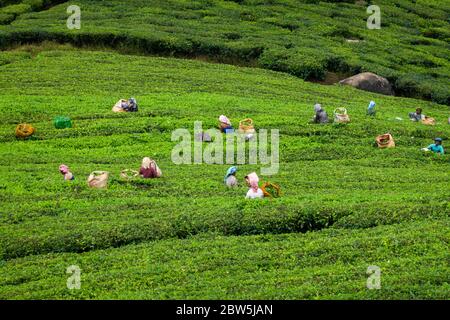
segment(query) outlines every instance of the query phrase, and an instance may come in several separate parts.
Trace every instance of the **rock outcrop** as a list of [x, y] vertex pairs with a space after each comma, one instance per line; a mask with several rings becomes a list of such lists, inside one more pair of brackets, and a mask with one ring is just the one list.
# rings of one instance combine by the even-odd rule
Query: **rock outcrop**
[[364, 72], [366, 73], [361, 73], [351, 77], [343, 80], [339, 82], [340, 84], [349, 85], [362, 90], [378, 93], [386, 95], [392, 95], [394, 94], [391, 83], [387, 79], [370, 72]]

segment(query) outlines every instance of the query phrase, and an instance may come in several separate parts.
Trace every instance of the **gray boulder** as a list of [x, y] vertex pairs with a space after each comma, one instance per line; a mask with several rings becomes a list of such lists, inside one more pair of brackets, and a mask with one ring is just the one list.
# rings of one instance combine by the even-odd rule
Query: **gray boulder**
[[351, 77], [343, 80], [339, 82], [340, 84], [349, 85], [362, 90], [378, 93], [386, 95], [393, 95], [394, 93], [391, 85], [387, 79], [370, 72], [364, 72], [366, 73], [361, 73]]

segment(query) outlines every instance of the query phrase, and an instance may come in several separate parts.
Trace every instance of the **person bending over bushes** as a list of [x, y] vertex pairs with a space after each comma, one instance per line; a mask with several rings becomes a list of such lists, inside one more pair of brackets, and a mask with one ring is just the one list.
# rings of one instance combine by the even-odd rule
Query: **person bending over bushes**
[[422, 110], [421, 108], [417, 108], [415, 113], [411, 112], [410, 111], [409, 116], [410, 120], [415, 121], [417, 122], [422, 120], [425, 119], [425, 115], [423, 113], [422, 115]]
[[64, 179], [64, 180], [69, 181], [69, 180], [73, 180], [75, 179], [73, 174], [70, 172], [69, 167], [63, 164], [59, 166], [59, 170], [62, 175], [63, 173]]
[[314, 123], [328, 123], [328, 117], [326, 111], [322, 109], [322, 108], [321, 104], [315, 104], [314, 107], [315, 115], [312, 121]]
[[238, 185], [238, 183], [235, 175], [237, 171], [237, 167], [233, 166], [227, 170], [227, 171], [226, 175], [224, 179], [224, 182], [227, 187], [234, 187]]
[[421, 149], [424, 151], [431, 151], [435, 153], [442, 154], [444, 154], [444, 150], [442, 144], [442, 139], [440, 138], [435, 138], [435, 143], [430, 145], [426, 148]]
[[221, 115], [219, 118], [219, 128], [221, 131], [222, 132], [226, 133], [232, 131], [233, 129], [231, 122], [225, 115]]
[[370, 101], [367, 111], [367, 115], [371, 116], [375, 116], [376, 112], [375, 108], [376, 104], [374, 101]]
[[144, 178], [158, 178], [162, 176], [162, 173], [155, 161], [147, 157], [145, 157], [144, 159], [143, 157], [141, 168], [140, 167], [139, 174]]
[[258, 187], [259, 179], [256, 173], [254, 172], [245, 177], [246, 182], [247, 184], [250, 188], [247, 193], [246, 198], [247, 199], [263, 198], [264, 196], [263, 190]]
[[136, 100], [137, 99], [131, 98], [128, 100], [122, 99], [118, 101], [111, 111], [116, 112], [137, 112], [138, 110], [138, 106]]

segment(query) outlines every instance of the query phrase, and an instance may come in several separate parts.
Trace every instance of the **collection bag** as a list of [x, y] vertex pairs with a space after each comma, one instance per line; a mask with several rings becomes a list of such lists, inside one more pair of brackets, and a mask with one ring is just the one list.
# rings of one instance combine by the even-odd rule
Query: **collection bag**
[[261, 187], [262, 192], [263, 190], [264, 197], [275, 198], [276, 198], [280, 197], [281, 193], [281, 189], [279, 185], [269, 182], [265, 182]]
[[249, 118], [242, 120], [239, 123], [239, 132], [242, 133], [248, 134], [250, 133], [254, 133], [255, 131], [254, 127], [253, 120]]
[[391, 134], [384, 134], [376, 137], [376, 142], [379, 148], [390, 148], [395, 147], [395, 142]]
[[32, 136], [35, 132], [36, 131], [34, 127], [28, 124], [24, 123], [17, 125], [15, 132], [17, 138], [26, 138]]
[[131, 180], [137, 177], [138, 177], [139, 173], [138, 171], [130, 169], [124, 169], [126, 170], [122, 170], [120, 174], [120, 177], [126, 180]]
[[334, 110], [334, 122], [337, 123], [346, 123], [350, 122], [350, 118], [347, 112], [346, 108], [338, 108]]
[[431, 117], [425, 117], [422, 121], [423, 124], [428, 125], [435, 125], [436, 123], [435, 119]]
[[108, 181], [109, 177], [109, 172], [103, 171], [94, 171], [89, 175], [88, 179], [88, 183], [89, 187], [94, 188], [106, 188], [107, 186]]

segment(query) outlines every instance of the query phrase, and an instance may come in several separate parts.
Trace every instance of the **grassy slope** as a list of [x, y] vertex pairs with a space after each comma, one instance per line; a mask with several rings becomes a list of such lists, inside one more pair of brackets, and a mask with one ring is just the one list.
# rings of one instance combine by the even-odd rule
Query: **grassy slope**
[[[68, 30], [66, 26], [68, 2], [42, 12], [20, 14], [11, 25], [0, 26], [0, 46], [22, 41], [54, 40], [79, 44], [113, 46], [135, 51], [168, 55], [207, 56], [216, 60], [256, 65], [269, 69], [285, 71], [303, 78], [324, 78], [326, 70], [343, 72], [351, 74], [363, 71], [371, 71], [389, 78], [393, 83], [398, 94], [429, 99], [441, 103], [450, 103], [450, 92], [448, 87], [450, 70], [449, 57], [449, 23], [450, 1], [408, 0], [380, 0], [371, 2], [380, 6], [382, 17], [382, 30], [370, 30], [365, 26], [368, 16], [366, 12], [367, 4], [363, 2], [337, 3], [333, 1], [255, 0], [233, 1], [129, 0], [98, 1], [80, 0], [75, 3], [82, 8], [82, 30]], [[359, 39], [365, 41], [358, 43], [347, 43], [345, 39]]]
[[[53, 254], [42, 256], [34, 256], [9, 261], [1, 265], [0, 297], [4, 299], [86, 299], [319, 299], [448, 299], [449, 286], [448, 281], [448, 265], [449, 225], [447, 220], [413, 223], [353, 231], [331, 230], [304, 234], [228, 237], [219, 237], [211, 235], [197, 236], [187, 240], [167, 240], [141, 245], [136, 245], [81, 254]], [[81, 267], [81, 290], [66, 290], [66, 270], [71, 264]], [[366, 285], [366, 271], [369, 264], [381, 267], [381, 290], [367, 290]]]
[[[449, 156], [424, 155], [418, 150], [438, 134], [448, 139], [450, 129], [446, 123], [447, 107], [421, 101], [373, 95], [345, 87], [314, 85], [282, 73], [183, 60], [126, 56], [110, 53], [53, 50], [32, 54], [27, 51], [0, 52], [0, 60], [8, 63], [1, 66], [0, 161], [0, 245], [5, 280], [1, 283], [0, 296], [8, 298], [31, 297], [27, 292], [36, 291], [36, 297], [71, 297], [64, 288], [55, 287], [54, 279], [64, 279], [65, 263], [74, 258], [89, 270], [97, 270], [89, 276], [89, 282], [101, 286], [80, 292], [80, 297], [128, 297], [139, 298], [194, 297], [198, 298], [253, 297], [283, 298], [314, 297], [404, 297], [445, 297], [446, 265], [441, 248], [448, 242]], [[216, 126], [217, 115], [225, 113], [234, 121], [251, 116], [259, 128], [278, 128], [282, 133], [280, 174], [271, 179], [283, 186], [283, 198], [273, 201], [244, 201], [246, 188], [242, 186], [236, 190], [225, 190], [221, 184], [226, 165], [176, 166], [170, 162], [170, 131], [180, 127], [192, 128], [194, 120], [202, 120], [206, 128]], [[258, 244], [264, 237], [220, 237], [215, 240], [166, 240], [150, 244], [108, 250], [114, 270], [123, 267], [122, 259], [134, 262], [134, 250], [144, 255], [157, 249], [155, 260], [160, 261], [162, 252], [172, 252], [174, 260], [157, 262], [155, 274], [146, 274], [146, 260], [136, 266], [130, 265], [113, 285], [103, 281], [113, 271], [102, 269], [103, 249], [158, 239], [183, 238], [202, 232], [215, 232], [222, 235], [267, 234], [268, 252], [282, 240], [280, 255], [289, 260], [289, 250], [297, 250], [315, 238], [317, 248], [291, 263], [307, 264], [311, 269], [300, 276], [286, 264], [270, 264], [266, 280], [255, 272], [259, 266], [244, 258], [246, 250], [257, 252], [254, 259], [264, 261], [264, 250]], [[397, 296], [392, 288], [377, 295], [364, 290], [365, 270], [370, 263], [364, 246], [355, 253], [354, 248], [364, 237], [366, 246], [374, 246], [385, 237], [389, 238], [378, 263], [389, 268], [389, 260], [396, 263], [392, 286], [400, 290]], [[122, 168], [137, 168], [144, 154], [156, 158], [166, 176], [158, 181], [138, 181], [136, 185], [123, 184], [117, 177]], [[347, 106], [353, 121], [349, 126], [316, 126], [307, 123], [317, 100], [330, 112], [338, 106]], [[350, 271], [332, 264], [321, 268], [322, 249], [329, 242], [329, 232], [340, 234], [336, 247], [329, 248], [340, 258], [355, 255], [348, 262]], [[88, 190], [83, 179], [94, 169], [108, 169], [114, 174], [107, 191]], [[435, 128], [393, 119], [397, 116], [403, 117], [417, 105], [439, 120]], [[131, 95], [139, 100], [141, 108], [138, 114], [122, 115], [112, 114], [109, 109], [119, 97]], [[21, 121], [33, 122], [38, 128], [37, 141], [17, 142], [13, 135], [14, 126]], [[398, 147], [391, 150], [379, 150], [373, 147], [374, 136], [387, 131], [394, 133]], [[58, 131], [52, 128], [51, 118], [61, 114], [70, 115], [75, 122], [75, 129]], [[63, 182], [56, 168], [64, 161], [75, 171], [77, 179], [72, 185]], [[230, 249], [231, 261], [249, 268], [237, 275], [219, 254], [222, 245]], [[344, 230], [274, 237], [269, 234], [321, 229], [331, 224]], [[376, 119], [367, 119], [364, 114], [369, 99], [377, 100], [379, 113]], [[326, 287], [331, 278], [321, 278], [331, 274], [342, 278], [342, 283], [322, 292], [313, 289]], [[220, 274], [229, 272], [223, 285], [218, 285], [217, 274], [201, 269], [217, 265]], [[404, 266], [408, 261], [418, 265], [416, 280], [408, 276]], [[403, 224], [377, 228], [368, 233], [351, 229], [398, 223]], [[156, 276], [173, 264], [180, 266], [167, 278]], [[405, 251], [399, 255], [397, 244], [397, 231], [405, 240]], [[259, 166], [240, 166], [239, 179], [252, 170], [258, 170]], [[275, 287], [278, 266], [284, 270], [279, 287]], [[193, 244], [202, 251], [192, 259], [189, 251]], [[297, 284], [308, 278], [305, 290], [297, 290]], [[242, 283], [242, 291], [232, 291], [237, 283]], [[412, 284], [401, 284], [399, 279], [410, 279]], [[422, 248], [430, 253], [422, 261]], [[62, 274], [50, 276], [59, 267]], [[257, 290], [263, 280], [270, 283]], [[196, 280], [198, 292], [191, 293]], [[250, 276], [248, 286], [241, 280]], [[433, 260], [437, 269], [428, 269]], [[193, 270], [192, 276], [186, 276], [186, 270]], [[322, 277], [313, 275], [316, 268]], [[93, 251], [86, 254], [76, 255], [82, 251]], [[26, 267], [27, 263], [40, 267]]]

